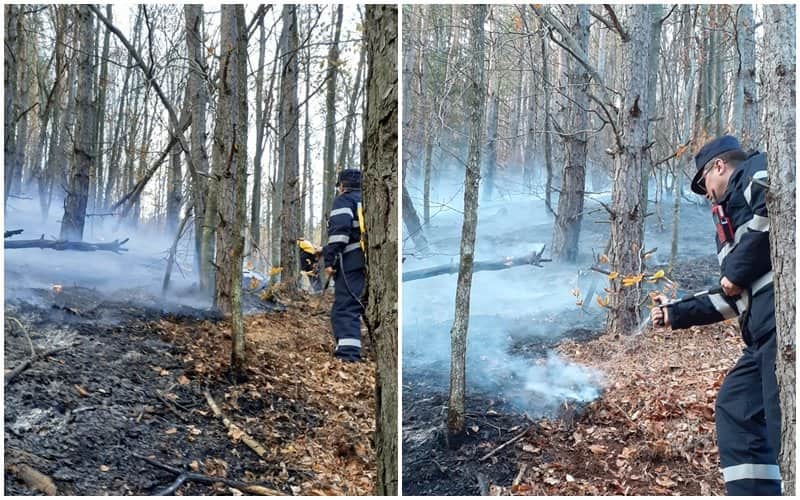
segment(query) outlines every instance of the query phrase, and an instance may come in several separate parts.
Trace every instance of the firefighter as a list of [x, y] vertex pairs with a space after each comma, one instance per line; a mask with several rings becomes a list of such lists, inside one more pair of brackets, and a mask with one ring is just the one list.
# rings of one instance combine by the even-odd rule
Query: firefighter
[[340, 172], [337, 181], [337, 194], [328, 221], [328, 242], [323, 251], [326, 276], [335, 278], [334, 302], [331, 312], [331, 321], [336, 343], [335, 357], [345, 361], [360, 361], [361, 355], [360, 321], [363, 310], [361, 299], [365, 281], [365, 258], [361, 239], [363, 224], [361, 213], [361, 171], [353, 169], [346, 169]]
[[735, 137], [723, 136], [710, 141], [695, 156], [697, 171], [691, 185], [692, 191], [708, 198], [712, 203], [712, 212], [717, 230], [717, 254], [721, 272], [720, 284], [724, 293], [699, 297], [679, 304], [651, 308], [651, 317], [655, 325], [663, 324], [676, 330], [738, 317], [742, 337], [746, 346], [741, 357], [726, 377], [717, 396], [715, 415], [721, 468], [728, 495], [781, 495], [781, 477], [778, 465], [781, 424], [778, 390], [775, 372], [776, 330], [772, 265], [770, 259], [769, 220], [765, 200], [768, 183], [765, 155], [755, 151], [745, 155]]
[[300, 263], [301, 271], [308, 277], [311, 288], [313, 292], [317, 292], [321, 290], [321, 283], [318, 266], [321, 255], [321, 248], [315, 247], [312, 243], [301, 236], [295, 240], [298, 247], [300, 255]]

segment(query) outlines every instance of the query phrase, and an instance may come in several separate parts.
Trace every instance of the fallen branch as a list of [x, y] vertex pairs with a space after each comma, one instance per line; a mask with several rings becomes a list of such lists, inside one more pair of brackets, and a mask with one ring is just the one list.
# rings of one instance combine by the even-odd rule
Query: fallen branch
[[498, 452], [510, 445], [516, 442], [526, 435], [533, 427], [533, 425], [531, 425], [522, 432], [514, 437], [508, 441], [499, 446], [485, 455], [478, 460], [483, 461], [489, 458]]
[[128, 251], [123, 245], [129, 241], [129, 238], [106, 243], [91, 243], [79, 241], [55, 240], [45, 240], [43, 236], [36, 240], [17, 240], [4, 242], [4, 249], [11, 249], [30, 248], [51, 249], [61, 251], [67, 250], [84, 251], [110, 251], [116, 253]]
[[8, 238], [22, 233], [25, 229], [17, 229], [15, 230], [4, 231], [4, 238]]
[[4, 375], [4, 387], [8, 386], [14, 378], [30, 367], [33, 363], [41, 359], [45, 359], [54, 354], [72, 347], [77, 344], [73, 344], [53, 349], [52, 349], [44, 353], [38, 353], [22, 363]]
[[204, 394], [210, 407], [215, 415], [220, 418], [228, 430], [230, 434], [240, 436], [241, 441], [257, 454], [261, 458], [267, 458], [267, 451], [261, 444], [250, 436], [235, 424], [228, 419], [221, 411], [208, 390], [204, 390]]
[[141, 459], [152, 465], [177, 475], [176, 480], [168, 487], [156, 493], [157, 496], [164, 496], [172, 494], [186, 481], [192, 481], [210, 484], [217, 483], [222, 483], [228, 486], [253, 495], [268, 496], [287, 496], [286, 493], [260, 485], [242, 482], [221, 477], [209, 476], [202, 474], [183, 471], [145, 456], [132, 452], [132, 456]]

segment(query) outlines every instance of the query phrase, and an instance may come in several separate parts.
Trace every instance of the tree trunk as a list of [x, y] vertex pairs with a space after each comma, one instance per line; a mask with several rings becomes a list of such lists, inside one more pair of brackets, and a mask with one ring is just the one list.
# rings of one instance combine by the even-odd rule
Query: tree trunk
[[300, 217], [299, 168], [299, 114], [297, 94], [298, 78], [298, 47], [296, 6], [284, 5], [282, 15], [284, 32], [281, 36], [285, 43], [281, 51], [283, 59], [281, 79], [281, 115], [283, 123], [283, 134], [280, 141], [283, 152], [284, 167], [282, 204], [281, 253], [281, 282], [290, 290], [296, 290], [299, 274], [298, 255], [294, 241], [300, 236], [302, 221]]
[[[166, 226], [168, 233], [176, 232], [179, 221], [180, 215], [180, 208], [183, 200], [182, 191], [181, 155], [183, 154], [180, 144], [176, 143], [173, 147], [170, 158], [170, 165], [167, 182], [168, 186], [166, 209]], [[185, 123], [188, 118], [188, 87], [184, 94], [183, 104], [181, 107], [180, 123]]]
[[[622, 65], [624, 94], [619, 119], [621, 126], [621, 150], [615, 151], [612, 196], [610, 268], [619, 273], [620, 277], [637, 275], [642, 272], [642, 259], [641, 255], [643, 236], [640, 220], [643, 216], [640, 198], [643, 166], [647, 159], [648, 101], [648, 87], [647, 74], [640, 69], [647, 67], [652, 25], [648, 6], [625, 5], [624, 9], [627, 22], [626, 30], [630, 37], [624, 44], [624, 55]], [[613, 286], [609, 305], [608, 330], [626, 335], [634, 331], [639, 322], [640, 288], [636, 286], [622, 287], [620, 278], [612, 281]]]
[[397, 182], [398, 109], [397, 68], [397, 7], [393, 5], [367, 5], [365, 17], [366, 50], [369, 58], [366, 86], [366, 115], [364, 119], [364, 138], [362, 152], [364, 169], [363, 182], [365, 225], [370, 228], [366, 251], [367, 263], [366, 289], [367, 293], [366, 314], [370, 337], [375, 340], [377, 366], [376, 373], [376, 427], [375, 442], [377, 461], [376, 495], [393, 496], [398, 494], [398, 434], [398, 389], [397, 378], [398, 362], [397, 255], [398, 249], [397, 204], [396, 200]]
[[778, 381], [782, 421], [781, 430], [781, 446], [779, 461], [786, 496], [796, 496], [796, 333], [795, 329], [796, 319], [795, 303], [796, 297], [795, 239], [796, 217], [796, 103], [795, 99], [796, 77], [796, 9], [794, 5], [769, 5], [764, 7], [764, 38], [766, 45], [766, 59], [762, 78], [766, 85], [766, 112], [764, 126], [770, 189], [767, 198], [770, 226], [771, 257], [774, 276], [777, 341], [776, 373]]
[[[184, 10], [187, 52], [190, 67], [187, 82], [192, 119], [191, 140], [191, 160], [199, 174], [206, 174], [209, 170], [209, 160], [206, 145], [206, 121], [205, 116], [209, 98], [206, 83], [207, 65], [202, 33], [204, 17], [202, 5], [185, 4]], [[199, 192], [194, 188], [192, 194], [195, 211], [195, 232], [198, 261], [199, 285], [201, 290], [208, 292], [214, 288], [214, 270], [212, 264], [214, 256], [214, 232], [216, 225], [216, 208], [207, 206], [216, 200], [216, 179], [212, 176], [207, 180], [200, 180]]]
[[366, 52], [366, 48], [363, 44], [360, 52], [356, 75], [354, 81], [350, 101], [347, 110], [347, 116], [345, 122], [345, 126], [342, 138], [342, 145], [339, 154], [337, 165], [341, 168], [359, 168], [355, 165], [348, 165], [347, 160], [349, 153], [349, 146], [350, 138], [353, 133], [358, 98], [361, 92], [361, 86], [362, 74]]
[[80, 31], [79, 79], [82, 83], [79, 87], [76, 105], [78, 113], [75, 136], [73, 168], [66, 196], [60, 234], [61, 240], [82, 241], [89, 188], [91, 165], [95, 155], [93, 119], [95, 115], [92, 105], [94, 40], [94, 19], [87, 6], [81, 5], [76, 8], [76, 18]]
[[[343, 6], [339, 3], [334, 13], [333, 39], [329, 48], [328, 57], [326, 100], [326, 119], [325, 138], [323, 154], [324, 164], [323, 187], [323, 200], [322, 213], [326, 215], [330, 213], [333, 201], [335, 180], [336, 175], [334, 162], [335, 156], [336, 98], [336, 84], [339, 60], [339, 44], [343, 12]], [[322, 224], [322, 241], [327, 241], [327, 226]]]
[[[104, 190], [103, 191], [104, 164], [103, 160], [105, 152], [105, 127], [106, 103], [108, 76], [108, 61], [110, 49], [110, 36], [111, 32], [106, 27], [104, 37], [98, 84], [98, 94], [96, 107], [97, 113], [95, 120], [97, 131], [96, 148], [98, 153], [95, 165], [96, 178], [93, 183], [95, 192], [95, 199], [93, 203], [94, 207], [99, 207], [104, 206], [107, 201], [103, 196]], [[106, 15], [109, 20], [113, 22], [112, 13], [112, 4], [106, 4]]]
[[214, 171], [219, 172], [218, 226], [216, 232], [216, 262], [218, 270], [215, 281], [215, 305], [225, 315], [231, 314], [232, 336], [231, 368], [234, 372], [243, 373], [245, 369], [245, 343], [241, 304], [245, 222], [246, 222], [247, 124], [247, 31], [243, 5], [223, 5], [221, 9], [220, 34], [220, 70], [218, 83], [217, 110], [226, 110], [218, 114], [215, 126], [213, 151]]
[[256, 135], [255, 152], [253, 163], [253, 185], [251, 198], [249, 253], [253, 262], [258, 260], [256, 256], [259, 252], [260, 244], [261, 191], [262, 171], [262, 160], [264, 145], [264, 138], [265, 121], [263, 96], [264, 76], [264, 63], [266, 47], [266, 32], [263, 17], [258, 20], [259, 30], [259, 53], [257, 74], [255, 84], [256, 92], [255, 101], [256, 105], [255, 118]]
[[[648, 83], [648, 109], [652, 119], [656, 114], [656, 103], [658, 78], [661, 59], [660, 44], [663, 14], [663, 9], [661, 5], [655, 4], [650, 6], [650, 13], [652, 26], [650, 32], [650, 43], [648, 55]], [[643, 215], [640, 221], [642, 228], [642, 234], [644, 234], [645, 216], [647, 214], [649, 194], [649, 185], [650, 175], [656, 173], [652, 166], [652, 161], [647, 161], [643, 165], [641, 188], [641, 211]], [[655, 141], [655, 138], [650, 139]]]
[[527, 122], [526, 133], [523, 157], [523, 179], [525, 186], [528, 190], [532, 190], [533, 186], [534, 168], [535, 139], [538, 102], [538, 96], [543, 90], [533, 72], [535, 66], [535, 54], [532, 37], [527, 37], [529, 61], [531, 70], [528, 81], [529, 85], [528, 90], [529, 95], [527, 101]]
[[757, 97], [756, 72], [755, 24], [752, 7], [749, 3], [738, 6], [738, 17], [736, 23], [737, 44], [739, 57], [739, 63], [736, 78], [736, 93], [734, 105], [734, 129], [743, 149], [747, 150], [756, 147], [760, 141], [759, 121], [760, 113]]
[[483, 165], [483, 187], [482, 198], [486, 201], [491, 201], [494, 184], [494, 175], [497, 168], [497, 145], [498, 111], [499, 104], [497, 79], [499, 75], [496, 69], [497, 61], [497, 44], [495, 31], [494, 9], [489, 5], [488, 20], [490, 34], [488, 61], [487, 87], [488, 113], [486, 126], [487, 130], [487, 141], [485, 151], [485, 157]]
[[314, 183], [312, 178], [311, 161], [311, 149], [310, 147], [311, 135], [309, 104], [311, 88], [311, 53], [310, 47], [306, 47], [305, 54], [305, 87], [304, 110], [303, 155], [304, 202], [308, 207], [305, 235], [313, 241], [317, 241], [312, 234], [314, 231]]
[[5, 25], [4, 74], [4, 176], [4, 211], [10, 192], [16, 158], [16, 114], [17, 104], [16, 100], [17, 84], [17, 63], [16, 52], [18, 35], [17, 28], [20, 6], [4, 4]]
[[[590, 72], [573, 57], [568, 57], [566, 70], [572, 110], [567, 116], [571, 116], [571, 129], [564, 138], [566, 154], [557, 211], [555, 219], [552, 251], [553, 259], [562, 262], [576, 262], [578, 254], [578, 247], [584, 204], [585, 178], [588, 137], [586, 131], [588, 127], [587, 110], [589, 106], [588, 89]], [[570, 6], [568, 17], [572, 22], [570, 30], [584, 53], [588, 52], [589, 28], [589, 17], [588, 6]]]
[[428, 243], [426, 238], [418, 215], [405, 185], [403, 185], [402, 201], [403, 205], [403, 221], [409, 237], [414, 241], [415, 249], [417, 254], [425, 254], [428, 250]]
[[17, 113], [15, 152], [16, 156], [13, 169], [10, 189], [12, 193], [21, 193], [22, 178], [26, 160], [26, 154], [28, 146], [28, 133], [30, 112], [29, 107], [31, 103], [32, 74], [29, 57], [36, 59], [36, 54], [32, 54], [28, 43], [30, 27], [25, 22], [26, 15], [18, 15], [16, 61], [17, 79], [19, 83]]
[[457, 447], [464, 433], [465, 423], [466, 356], [470, 293], [472, 281], [472, 267], [474, 256], [474, 245], [476, 236], [481, 157], [481, 148], [483, 140], [484, 98], [485, 87], [484, 82], [484, 24], [486, 16], [486, 5], [474, 5], [472, 12], [472, 22], [469, 51], [472, 56], [467, 84], [467, 102], [470, 126], [468, 155], [466, 167], [464, 190], [464, 216], [462, 228], [460, 256], [460, 268], [457, 281], [454, 322], [451, 331], [451, 352], [450, 385], [447, 421], [448, 441], [451, 447]]
[[542, 64], [541, 71], [542, 75], [540, 88], [544, 95], [544, 112], [543, 135], [543, 145], [545, 160], [545, 171], [546, 175], [545, 190], [544, 194], [546, 211], [554, 215], [551, 198], [553, 173], [551, 136], [552, 131], [550, 126], [551, 120], [550, 91], [546, 86], [549, 75], [549, 66], [547, 58], [547, 46], [548, 42], [546, 37], [541, 37], [541, 52]]

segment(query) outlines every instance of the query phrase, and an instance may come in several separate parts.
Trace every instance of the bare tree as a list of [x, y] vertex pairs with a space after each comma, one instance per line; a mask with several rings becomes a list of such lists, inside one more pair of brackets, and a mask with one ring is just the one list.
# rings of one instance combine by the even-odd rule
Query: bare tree
[[468, 75], [468, 91], [467, 104], [470, 118], [469, 147], [465, 174], [464, 193], [464, 218], [462, 228], [459, 271], [457, 281], [454, 324], [451, 330], [451, 352], [450, 389], [447, 420], [448, 437], [451, 446], [457, 446], [464, 431], [465, 423], [466, 353], [469, 316], [469, 303], [472, 279], [472, 271], [477, 224], [477, 216], [485, 101], [484, 64], [485, 60], [484, 37], [484, 24], [486, 17], [486, 5], [473, 5], [471, 19], [470, 45], [471, 63]]
[[[326, 216], [330, 213], [334, 197], [335, 167], [334, 163], [335, 155], [336, 95], [336, 88], [339, 60], [339, 45], [343, 13], [343, 5], [339, 3], [334, 12], [333, 34], [328, 54], [328, 61], [326, 97], [326, 117], [325, 140], [323, 152], [324, 164], [323, 187], [322, 185], [323, 197], [322, 213]], [[323, 241], [327, 240], [327, 227], [323, 223], [322, 232]]]

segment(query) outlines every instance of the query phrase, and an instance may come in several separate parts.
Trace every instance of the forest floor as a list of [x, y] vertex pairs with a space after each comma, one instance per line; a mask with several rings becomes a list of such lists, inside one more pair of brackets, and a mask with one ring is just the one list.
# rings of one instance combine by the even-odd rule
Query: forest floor
[[[468, 495], [485, 494], [566, 495], [724, 495], [724, 486], [719, 472], [713, 414], [715, 397], [724, 377], [740, 355], [743, 344], [734, 322], [676, 331], [647, 329], [642, 335], [619, 336], [597, 331], [589, 340], [584, 332], [559, 342], [555, 349], [569, 360], [603, 371], [605, 383], [601, 397], [581, 407], [565, 402], [558, 415], [533, 420], [487, 394], [470, 394], [467, 399], [467, 436], [459, 448], [452, 450], [445, 445], [443, 425], [446, 416], [447, 394], [439, 388], [427, 387], [423, 376], [404, 379], [403, 442], [403, 493], [414, 495]], [[700, 289], [704, 279], [693, 284], [693, 278], [707, 276], [714, 263], [707, 259], [683, 263], [673, 275], [686, 287]], [[535, 353], [540, 348], [520, 350]]]
[[[165, 310], [156, 298], [141, 296], [131, 290], [109, 294], [78, 286], [64, 286], [59, 290], [34, 290], [5, 300], [5, 495], [31, 494], [36, 491], [64, 495], [152, 495], [170, 488], [180, 478], [188, 478], [174, 493], [185, 495], [237, 495], [247, 487], [234, 481], [260, 486], [246, 491], [290, 495], [342, 494], [361, 495], [373, 492], [376, 473], [374, 455], [374, 356], [367, 346], [368, 362], [349, 365], [333, 359], [329, 319], [330, 299], [301, 295], [282, 301], [287, 308], [265, 307], [270, 310], [245, 317], [248, 364], [244, 377], [235, 377], [228, 371], [231, 341], [228, 323], [201, 309], [182, 307]], [[229, 427], [212, 411], [205, 390], [235, 427]], [[25, 370], [10, 376], [11, 371], [31, 358], [31, 344], [38, 355]], [[230, 483], [210, 482], [190, 474], [226, 478]], [[264, 448], [258, 453], [245, 444], [249, 436]]]

